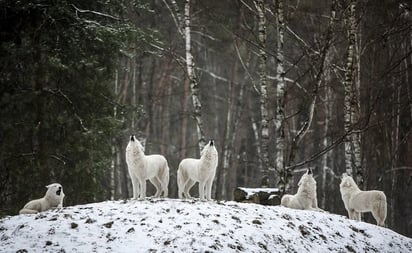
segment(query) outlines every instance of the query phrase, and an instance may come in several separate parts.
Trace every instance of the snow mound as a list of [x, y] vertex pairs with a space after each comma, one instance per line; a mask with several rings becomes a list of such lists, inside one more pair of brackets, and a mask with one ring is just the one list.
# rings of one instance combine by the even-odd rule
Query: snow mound
[[412, 252], [412, 239], [398, 234], [392, 230], [361, 222], [352, 221], [342, 216], [327, 213], [294, 210], [278, 206], [265, 206], [232, 202], [216, 202], [188, 201], [172, 199], [154, 199], [141, 201], [112, 201], [68, 207], [58, 212], [49, 211], [35, 215], [19, 215], [0, 219], [0, 252]]

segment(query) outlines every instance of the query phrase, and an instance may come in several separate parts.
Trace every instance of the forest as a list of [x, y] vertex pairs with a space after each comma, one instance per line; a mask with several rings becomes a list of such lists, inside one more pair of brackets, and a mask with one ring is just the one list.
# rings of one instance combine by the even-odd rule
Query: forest
[[[277, 187], [284, 193], [296, 193], [297, 181], [307, 168], [313, 169], [317, 185], [319, 207], [332, 213], [346, 215], [339, 189], [341, 174], [345, 172], [354, 176], [361, 189], [377, 189], [385, 192], [388, 204], [387, 227], [407, 236], [412, 237], [412, 93], [412, 4], [405, 0], [229, 0], [225, 1], [175, 0], [98, 0], [92, 1], [70, 0], [1, 0], [0, 8], [0, 216], [13, 215], [30, 199], [41, 197], [47, 185], [56, 181], [62, 184], [66, 195], [65, 206], [109, 200], [126, 199], [132, 197], [132, 188], [125, 159], [125, 149], [132, 133], [144, 144], [146, 154], [162, 154], [167, 158], [170, 169], [169, 198], [177, 198], [176, 172], [179, 162], [186, 157], [198, 158], [201, 149], [210, 138], [214, 140], [220, 156], [212, 193], [214, 200], [232, 200], [235, 187]], [[155, 191], [148, 182], [149, 196]], [[372, 216], [365, 215], [366, 220], [374, 221]]]

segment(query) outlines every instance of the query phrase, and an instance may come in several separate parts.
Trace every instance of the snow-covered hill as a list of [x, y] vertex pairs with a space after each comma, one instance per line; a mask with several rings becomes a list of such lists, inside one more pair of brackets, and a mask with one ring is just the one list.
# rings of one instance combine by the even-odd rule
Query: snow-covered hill
[[155, 199], [142, 201], [113, 201], [68, 207], [58, 212], [50, 211], [35, 215], [18, 215], [0, 220], [0, 252], [203, 252], [397, 252], [412, 252], [412, 239], [398, 234], [389, 229], [378, 227], [372, 224], [348, 220], [346, 217], [325, 213], [293, 210], [277, 206], [265, 206], [232, 202], [216, 202], [184, 201], [172, 199]]

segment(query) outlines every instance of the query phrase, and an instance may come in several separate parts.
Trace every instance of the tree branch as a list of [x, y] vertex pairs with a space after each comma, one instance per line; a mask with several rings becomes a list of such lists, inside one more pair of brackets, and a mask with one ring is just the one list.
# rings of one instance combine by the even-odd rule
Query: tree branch
[[76, 15], [77, 17], [77, 12], [82, 13], [91, 13], [99, 16], [103, 16], [104, 17], [113, 19], [117, 21], [121, 20], [120, 18], [107, 14], [95, 11], [88, 10], [84, 10], [80, 9], [73, 4], [70, 5], [76, 10]]

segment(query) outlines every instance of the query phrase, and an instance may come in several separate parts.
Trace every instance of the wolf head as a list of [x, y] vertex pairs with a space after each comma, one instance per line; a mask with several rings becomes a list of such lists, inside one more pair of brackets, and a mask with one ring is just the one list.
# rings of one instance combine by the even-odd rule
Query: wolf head
[[218, 155], [214, 142], [215, 141], [211, 139], [206, 146], [205, 146], [201, 152], [201, 159], [204, 158], [211, 159], [216, 158], [216, 160]]
[[298, 186], [301, 186], [303, 184], [307, 184], [316, 186], [316, 182], [313, 177], [313, 173], [311, 168], [308, 168], [305, 174], [304, 173], [298, 183]]
[[136, 153], [144, 153], [144, 149], [142, 145], [137, 138], [133, 135], [131, 135], [130, 138], [129, 142], [126, 149], [126, 152], [130, 151]]
[[46, 186], [47, 190], [47, 195], [56, 196], [61, 196], [63, 193], [63, 186], [62, 188], [61, 184], [58, 183], [54, 183]]
[[50, 203], [55, 206], [60, 205], [58, 204], [62, 205], [63, 199], [65, 196], [62, 185], [58, 183], [54, 183], [46, 186], [47, 190], [46, 195], [45, 193], [45, 198], [48, 199], [49, 203]]
[[45, 197], [52, 206], [62, 207], [63, 205], [63, 200], [65, 196], [62, 185], [58, 183], [54, 183], [46, 186], [47, 190]]
[[345, 173], [343, 173], [342, 176], [340, 186], [341, 189], [358, 188], [356, 183], [355, 182], [352, 177]]

